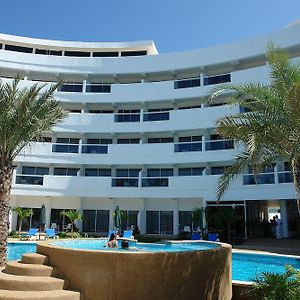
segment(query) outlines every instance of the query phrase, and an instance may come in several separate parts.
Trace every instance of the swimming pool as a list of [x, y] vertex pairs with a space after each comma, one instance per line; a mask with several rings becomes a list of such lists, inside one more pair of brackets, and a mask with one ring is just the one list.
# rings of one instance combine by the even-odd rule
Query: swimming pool
[[[296, 258], [287, 256], [241, 253], [234, 252], [232, 256], [232, 280], [249, 281], [257, 275], [267, 271], [272, 272], [281, 273], [285, 271], [285, 265], [291, 265], [295, 268], [300, 270], [300, 261]], [[182, 244], [178, 243], [172, 244], [146, 244], [138, 243], [137, 246], [141, 251], [157, 252], [164, 251], [173, 252], [177, 252], [199, 250], [207, 250], [218, 246], [213, 244], [205, 243], [192, 243]], [[80, 249], [99, 250], [104, 248], [105, 240], [75, 240], [73, 241], [62, 241], [51, 243], [58, 246]], [[30, 253], [35, 252], [36, 248], [35, 243], [8, 243], [8, 260], [19, 260], [24, 253]]]

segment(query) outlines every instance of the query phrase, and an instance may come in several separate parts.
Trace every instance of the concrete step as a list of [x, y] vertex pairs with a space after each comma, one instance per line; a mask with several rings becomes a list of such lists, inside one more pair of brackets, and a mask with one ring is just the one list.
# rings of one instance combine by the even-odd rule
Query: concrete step
[[0, 272], [0, 289], [6, 290], [27, 291], [47, 291], [67, 289], [69, 283], [65, 280], [52, 277], [45, 277], [41, 276], [37, 277], [29, 276], [22, 276], [7, 274], [3, 272]]
[[0, 300], [15, 300], [19, 299], [28, 300], [80, 300], [80, 294], [81, 293], [72, 291], [64, 290], [42, 291], [21, 291], [1, 290], [0, 288]]
[[25, 264], [38, 264], [45, 265], [49, 264], [49, 258], [47, 256], [36, 253], [26, 253], [28, 254], [23, 254], [22, 257], [21, 262]]
[[7, 263], [5, 268], [3, 272], [9, 274], [23, 276], [52, 276], [54, 275], [54, 271], [52, 267], [44, 265], [34, 264], [25, 264], [21, 262], [17, 261], [11, 261]]

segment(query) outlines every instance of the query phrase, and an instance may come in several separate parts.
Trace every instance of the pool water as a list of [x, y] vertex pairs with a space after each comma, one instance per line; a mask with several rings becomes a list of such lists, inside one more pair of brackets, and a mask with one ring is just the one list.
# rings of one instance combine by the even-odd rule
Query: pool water
[[[300, 270], [300, 260], [295, 258], [286, 256], [240, 253], [239, 253], [234, 252], [232, 258], [232, 280], [249, 281], [263, 272], [270, 272], [283, 273], [285, 270], [285, 265], [290, 265]], [[214, 244], [204, 243], [183, 243], [169, 244], [171, 243], [163, 244], [145, 244], [141, 243], [135, 244], [131, 242], [130, 246], [134, 246], [143, 251], [148, 251], [153, 252], [164, 251], [179, 252], [186, 251], [205, 250], [214, 248], [219, 246]], [[99, 240], [81, 240], [67, 241], [53, 242], [54, 245], [70, 248], [92, 250], [99, 250], [108, 249], [103, 247], [106, 241], [97, 239]], [[20, 260], [23, 253], [32, 253], [36, 251], [36, 245], [33, 243], [8, 243], [8, 260]], [[114, 251], [112, 248], [107, 251]]]

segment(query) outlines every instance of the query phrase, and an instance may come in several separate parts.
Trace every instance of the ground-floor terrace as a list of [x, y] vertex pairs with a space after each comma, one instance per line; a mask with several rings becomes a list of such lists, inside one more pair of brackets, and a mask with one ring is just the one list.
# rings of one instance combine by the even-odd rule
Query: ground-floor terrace
[[[58, 232], [68, 230], [70, 222], [61, 212], [71, 209], [79, 210], [82, 214], [82, 220], [76, 223], [77, 228], [82, 232], [90, 234], [103, 235], [114, 228], [114, 213], [117, 204], [122, 212], [122, 230], [131, 227], [138, 228], [141, 234], [168, 235], [175, 235], [193, 230], [199, 230], [199, 224], [192, 215], [196, 208], [206, 207], [206, 219], [209, 232], [218, 232], [222, 240], [236, 243], [248, 238], [275, 237], [275, 225], [272, 218], [277, 215], [281, 221], [280, 234], [282, 238], [300, 236], [300, 222], [295, 199], [276, 200], [226, 201], [218, 203], [211, 201], [206, 202], [201, 198], [173, 198], [169, 199], [147, 198], [85, 198], [67, 197], [33, 196], [12, 195], [10, 206], [15, 207], [32, 208], [32, 216], [23, 221], [22, 229], [27, 230], [31, 227], [39, 228], [41, 207], [44, 203], [46, 210], [46, 228], [55, 228]], [[10, 229], [15, 231], [18, 227], [18, 214], [10, 211]]]

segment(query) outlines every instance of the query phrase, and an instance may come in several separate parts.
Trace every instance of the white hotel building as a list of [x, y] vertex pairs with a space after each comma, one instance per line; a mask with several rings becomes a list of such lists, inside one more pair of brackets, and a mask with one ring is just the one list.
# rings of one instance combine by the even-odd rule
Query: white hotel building
[[[17, 156], [11, 201], [11, 207], [33, 208], [34, 213], [26, 227], [38, 227], [40, 206], [45, 203], [48, 228], [54, 222], [61, 231], [67, 223], [59, 213], [65, 209], [77, 209], [83, 212], [83, 221], [78, 225], [84, 233], [104, 233], [113, 227], [113, 212], [117, 204], [127, 214], [123, 226], [137, 225], [143, 234], [176, 234], [191, 223], [191, 212], [197, 207], [216, 205], [215, 200], [216, 183], [225, 166], [231, 165], [232, 157], [239, 151], [237, 143], [223, 140], [216, 134], [215, 125], [218, 118], [239, 112], [241, 107], [226, 105], [226, 98], [221, 98], [208, 105], [204, 99], [213, 86], [221, 82], [244, 83], [251, 81], [270, 82], [265, 54], [267, 44], [271, 41], [288, 50], [295, 61], [300, 55], [300, 25], [296, 24], [275, 33], [224, 45], [176, 53], [158, 54], [153, 41], [120, 43], [73, 42], [36, 39], [0, 34], [0, 75], [3, 81], [10, 81], [17, 73], [23, 77], [22, 86], [28, 87], [36, 82], [49, 84], [61, 80], [65, 81], [55, 96], [62, 106], [70, 112], [69, 117], [55, 127], [54, 133], [45, 137], [44, 142], [35, 144]], [[271, 212], [280, 208], [284, 235], [293, 234], [296, 215], [295, 196], [288, 165], [283, 161], [279, 161], [256, 180], [248, 171], [231, 185], [220, 204], [238, 209], [245, 220], [250, 234], [250, 223], [266, 220]], [[12, 230], [16, 228], [17, 217], [13, 212], [10, 217]]]

